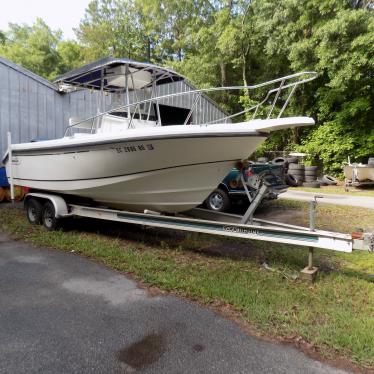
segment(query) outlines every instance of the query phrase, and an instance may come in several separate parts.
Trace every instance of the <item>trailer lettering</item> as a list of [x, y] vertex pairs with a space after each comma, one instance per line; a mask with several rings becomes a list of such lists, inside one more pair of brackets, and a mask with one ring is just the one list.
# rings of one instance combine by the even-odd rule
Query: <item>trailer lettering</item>
[[259, 231], [256, 229], [248, 229], [240, 227], [227, 226], [223, 226], [223, 230], [228, 232], [240, 234], [250, 234], [259, 235]]

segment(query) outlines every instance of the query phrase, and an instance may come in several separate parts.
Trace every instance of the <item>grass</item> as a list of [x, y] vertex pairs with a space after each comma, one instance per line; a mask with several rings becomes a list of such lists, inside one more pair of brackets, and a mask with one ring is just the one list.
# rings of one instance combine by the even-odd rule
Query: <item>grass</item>
[[350, 196], [363, 196], [374, 197], [374, 190], [373, 186], [365, 188], [355, 188], [351, 187], [350, 186], [349, 191], [345, 191], [343, 184], [342, 186], [321, 186], [320, 189], [311, 188], [305, 187], [292, 187], [288, 188], [292, 191], [292, 190], [297, 191], [313, 192], [332, 194], [338, 194]]
[[[349, 233], [360, 228], [365, 231], [374, 232], [374, 210], [349, 206], [326, 204], [317, 204], [316, 217], [316, 224], [319, 229], [332, 231]], [[305, 226], [309, 226], [309, 201], [283, 200], [276, 200], [266, 204], [264, 208], [260, 208], [256, 213], [257, 216], [269, 219], [269, 218], [283, 222], [298, 225]]]
[[[222, 306], [229, 309], [260, 333], [285, 339], [303, 340], [326, 357], [345, 356], [362, 367], [374, 367], [374, 284], [372, 274], [374, 270], [374, 255], [363, 252], [344, 254], [316, 249], [316, 263], [321, 270], [318, 280], [314, 285], [298, 280], [298, 271], [307, 263], [307, 250], [287, 245], [229, 239], [150, 228], [144, 229], [137, 226], [82, 219], [76, 219], [65, 225], [64, 231], [48, 232], [38, 226], [30, 226], [21, 211], [4, 207], [0, 212], [0, 230], [34, 244], [77, 253], [96, 259], [113, 268], [130, 274], [136, 279], [165, 291], [170, 291], [207, 305]], [[317, 222], [320, 228], [348, 231], [359, 225], [366, 229], [374, 226], [374, 210], [349, 208], [350, 216], [347, 220], [348, 208], [319, 205]], [[292, 217], [292, 223], [305, 223], [306, 204], [302, 202], [277, 201], [270, 203], [272, 215]], [[260, 265], [265, 261], [268, 265], [267, 269]], [[258, 212], [264, 216], [269, 209]]]

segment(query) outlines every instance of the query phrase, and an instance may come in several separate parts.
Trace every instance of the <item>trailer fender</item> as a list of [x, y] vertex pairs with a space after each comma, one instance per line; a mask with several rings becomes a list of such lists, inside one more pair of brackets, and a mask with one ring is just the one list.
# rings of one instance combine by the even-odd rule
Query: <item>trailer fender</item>
[[71, 215], [69, 212], [68, 207], [64, 199], [60, 196], [50, 194], [31, 192], [33, 193], [28, 193], [25, 198], [25, 205], [29, 199], [32, 198], [36, 198], [42, 200], [46, 200], [50, 201], [53, 205], [55, 209], [55, 217], [58, 218], [66, 217]]

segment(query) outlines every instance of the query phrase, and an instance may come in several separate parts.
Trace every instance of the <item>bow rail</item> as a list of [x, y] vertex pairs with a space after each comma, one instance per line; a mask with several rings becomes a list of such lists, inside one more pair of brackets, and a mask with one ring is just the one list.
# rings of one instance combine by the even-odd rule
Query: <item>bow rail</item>
[[[71, 124], [66, 128], [64, 136], [72, 135], [73, 128], [89, 130], [93, 134], [99, 125], [99, 119], [106, 115], [123, 110], [128, 110], [128, 128], [132, 128], [133, 120], [138, 111], [140, 120], [145, 115], [149, 121], [150, 116], [151, 104], [156, 103], [157, 125], [161, 125], [159, 109], [159, 102], [166, 99], [186, 95], [192, 95], [193, 97], [191, 108], [185, 120], [184, 125], [187, 125], [189, 120], [196, 108], [198, 102], [204, 94], [215, 92], [241, 90], [254, 91], [269, 86], [273, 86], [267, 92], [262, 100], [255, 105], [231, 115], [208, 122], [200, 124], [202, 126], [224, 122], [236, 117], [253, 111], [252, 120], [256, 119], [259, 108], [269, 101], [272, 94], [275, 94], [267, 113], [267, 119], [271, 118], [277, 103], [283, 91], [290, 89], [278, 114], [275, 118], [280, 118], [287, 106], [297, 87], [313, 80], [317, 77], [317, 73], [312, 71], [306, 71], [289, 75], [262, 83], [250, 86], [230, 86], [199, 89], [169, 94], [156, 97], [153, 97], [153, 92], [150, 98], [118, 106], [102, 112], [83, 120], [78, 120]], [[148, 103], [148, 114], [141, 113], [140, 106]], [[132, 111], [131, 112], [131, 108], [136, 108]]]

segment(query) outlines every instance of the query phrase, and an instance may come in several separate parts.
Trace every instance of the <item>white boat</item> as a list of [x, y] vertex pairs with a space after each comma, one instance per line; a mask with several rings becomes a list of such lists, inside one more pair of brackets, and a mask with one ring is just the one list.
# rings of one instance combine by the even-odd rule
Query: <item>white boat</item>
[[353, 164], [349, 163], [349, 164], [344, 166], [343, 169], [345, 176], [346, 180], [359, 183], [367, 182], [371, 182], [374, 183], [374, 164], [370, 164], [354, 163]]
[[[11, 144], [3, 160], [7, 169], [7, 174], [14, 184], [28, 187], [32, 190], [49, 191], [64, 195], [90, 199], [95, 203], [114, 208], [136, 211], [152, 210], [173, 213], [188, 210], [200, 204], [238, 162], [250, 156], [272, 131], [299, 126], [309, 126], [314, 124], [314, 119], [306, 117], [295, 117], [279, 118], [298, 84], [315, 78], [314, 73], [300, 73], [248, 88], [249, 89], [275, 84], [280, 86], [269, 90], [264, 100], [250, 110], [256, 111], [273, 93], [275, 97], [267, 119], [254, 119], [238, 123], [227, 123], [234, 115], [213, 123], [189, 124], [198, 97], [207, 92], [226, 88], [199, 90], [154, 97], [154, 92], [157, 85], [185, 79], [171, 70], [129, 60], [110, 58], [78, 69], [58, 79], [59, 85], [81, 87], [113, 92], [123, 90], [127, 103], [116, 108], [85, 120], [72, 119], [63, 138], [33, 143]], [[183, 124], [171, 125], [163, 126], [158, 104], [171, 96], [194, 95], [194, 103]], [[290, 87], [290, 93], [277, 118], [269, 118], [281, 91]], [[146, 97], [148, 91], [148, 98], [131, 103], [129, 94]], [[244, 87], [230, 87], [230, 89], [241, 89]]]

